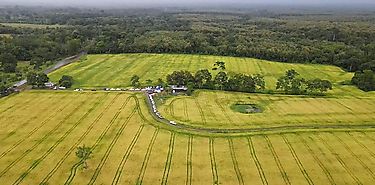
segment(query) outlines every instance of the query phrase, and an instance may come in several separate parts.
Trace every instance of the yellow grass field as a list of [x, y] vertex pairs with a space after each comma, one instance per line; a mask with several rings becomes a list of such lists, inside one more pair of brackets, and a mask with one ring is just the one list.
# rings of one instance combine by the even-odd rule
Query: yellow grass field
[[[150, 116], [143, 94], [111, 92], [73, 92], [28, 91], [0, 99], [0, 181], [2, 185], [13, 184], [159, 184], [328, 184], [375, 184], [375, 130], [371, 128], [359, 130], [345, 128], [319, 131], [306, 129], [286, 129], [281, 133], [244, 133], [240, 135], [222, 134], [214, 134], [203, 131], [189, 132], [157, 122]], [[91, 147], [93, 153], [88, 162], [88, 169], [83, 169], [75, 155], [76, 148], [83, 145]], [[371, 106], [372, 102], [366, 99], [362, 105], [358, 105], [359, 99], [340, 101], [349, 106], [363, 107], [361, 116], [364, 121], [373, 119], [369, 109], [366, 113], [364, 106]], [[299, 104], [299, 100], [291, 98], [278, 103], [279, 111], [275, 110], [271, 117], [286, 113], [292, 110], [285, 110], [280, 107], [291, 107], [282, 102]], [[336, 100], [320, 100], [328, 103], [327, 111], [338, 107]], [[269, 98], [259, 94], [254, 100], [263, 99], [268, 101], [282, 99], [282, 97]], [[300, 121], [316, 117], [300, 110], [297, 114], [305, 113], [307, 118], [300, 117]], [[224, 113], [212, 113], [218, 116], [217, 120], [226, 119]], [[189, 120], [199, 115], [187, 111]], [[305, 99], [311, 104], [319, 104], [319, 100]], [[318, 108], [309, 107], [315, 114], [319, 114]], [[220, 98], [230, 95], [225, 93], [214, 95]], [[230, 117], [241, 123], [241, 117], [232, 116]], [[267, 127], [279, 123], [274, 122], [262, 126]], [[332, 113], [332, 120], [341, 119]], [[207, 114], [207, 121], [216, 120]], [[349, 110], [343, 108], [336, 111], [344, 112]], [[192, 103], [188, 97], [186, 104]], [[328, 123], [329, 119], [321, 118]], [[206, 93], [201, 93], [198, 97]]]

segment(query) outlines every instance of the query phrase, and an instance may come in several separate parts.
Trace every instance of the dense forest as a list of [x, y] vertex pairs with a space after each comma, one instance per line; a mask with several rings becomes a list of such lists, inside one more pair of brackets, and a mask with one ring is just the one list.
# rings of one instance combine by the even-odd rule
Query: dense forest
[[[16, 61], [29, 61], [35, 70], [51, 61], [78, 53], [83, 50], [89, 53], [132, 53], [136, 52], [161, 53], [188, 53], [251, 57], [281, 62], [330, 64], [338, 66], [348, 71], [359, 71], [370, 70], [375, 71], [375, 13], [366, 13], [362, 12], [347, 14], [338, 12], [294, 13], [280, 13], [264, 10], [221, 12], [209, 12], [188, 10], [170, 11], [154, 9], [134, 10], [61, 9], [29, 8], [17, 7], [0, 8], [0, 23], [29, 23], [43, 25], [52, 25], [43, 27], [17, 26], [10, 24], [0, 25], [0, 63], [2, 71], [6, 73], [17, 73]], [[6, 80], [3, 73], [0, 83]]]

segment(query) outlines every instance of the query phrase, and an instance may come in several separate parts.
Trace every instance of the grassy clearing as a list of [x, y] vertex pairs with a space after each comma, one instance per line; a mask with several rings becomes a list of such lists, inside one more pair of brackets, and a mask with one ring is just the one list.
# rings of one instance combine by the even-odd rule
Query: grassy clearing
[[[1, 119], [0, 140], [0, 181], [4, 184], [37, 184], [41, 183], [56, 184], [70, 183], [77, 184], [211, 184], [215, 182], [226, 184], [349, 184], [357, 183], [370, 184], [374, 181], [375, 157], [375, 133], [371, 131], [363, 132], [299, 132], [288, 134], [278, 134], [253, 136], [219, 137], [190, 135], [152, 126], [160, 124], [153, 121], [148, 113], [142, 96], [129, 93], [86, 92], [88, 93], [70, 92], [29, 91], [0, 100], [0, 109], [7, 118]], [[89, 168], [85, 170], [76, 165], [79, 161], [75, 155], [76, 147], [84, 144], [93, 148], [93, 156], [88, 161]], [[217, 97], [225, 97], [230, 95], [217, 95]], [[193, 116], [188, 111], [189, 119]], [[233, 118], [233, 122], [239, 121]]]
[[[50, 74], [52, 80], [57, 81], [63, 75], [69, 75], [74, 77], [75, 81], [74, 87], [126, 87], [130, 86], [130, 79], [132, 75], [139, 75], [144, 82], [148, 79], [155, 81], [159, 78], [165, 78], [166, 75], [176, 70], [186, 70], [194, 72], [200, 69], [211, 69], [214, 63], [219, 60], [226, 62], [227, 73], [239, 73], [254, 74], [259, 73], [265, 76], [267, 88], [274, 90], [277, 78], [283, 75], [286, 70], [290, 69], [294, 69], [307, 79], [318, 78], [326, 79], [331, 81], [335, 84], [335, 89], [334, 93], [339, 94], [354, 94], [362, 92], [351, 86], [343, 86], [338, 83], [350, 80], [353, 74], [348, 73], [337, 67], [331, 66], [312, 64], [296, 64], [280, 63], [248, 58], [230, 57], [195, 55], [165, 54], [118, 54], [116, 55], [89, 55], [85, 61], [74, 63], [64, 67]], [[214, 74], [218, 71], [210, 71]]]
[[[319, 97], [315, 98], [311, 97], [276, 95], [253, 94], [213, 91], [198, 91], [193, 97], [183, 96], [178, 96], [168, 99], [159, 109], [162, 115], [172, 120], [189, 125], [211, 128], [256, 128], [270, 126], [311, 125], [328, 125], [343, 124], [351, 125], [372, 124], [375, 117], [375, 97], [371, 96], [355, 97], [351, 96], [335, 97]], [[263, 112], [259, 113], [247, 114], [240, 113], [241, 110], [237, 111], [233, 110], [233, 105], [238, 104], [255, 104], [262, 108]], [[190, 108], [184, 108], [184, 104], [189, 105], [186, 107], [195, 107], [194, 109]]]
[[12, 35], [10, 34], [0, 34], [0, 37], [8, 38], [12, 38]]
[[64, 27], [64, 25], [51, 25], [39, 24], [35, 24], [19, 23], [0, 23], [0, 27], [2, 25], [4, 26], [20, 28], [27, 28], [36, 29], [40, 29], [55, 28]]

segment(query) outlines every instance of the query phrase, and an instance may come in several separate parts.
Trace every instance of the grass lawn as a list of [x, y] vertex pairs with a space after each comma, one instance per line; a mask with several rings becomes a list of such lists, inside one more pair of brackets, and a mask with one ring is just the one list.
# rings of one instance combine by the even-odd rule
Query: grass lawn
[[1, 25], [6, 26], [20, 28], [27, 28], [38, 29], [55, 28], [64, 27], [64, 25], [53, 25], [37, 24], [20, 23], [0, 23], [0, 27]]
[[[137, 75], [141, 77], [141, 82], [145, 83], [148, 78], [156, 82], [158, 78], [165, 79], [166, 75], [171, 73], [176, 70], [187, 70], [193, 72], [202, 69], [212, 69], [213, 65], [216, 61], [222, 61], [226, 62], [226, 72], [231, 73], [261, 74], [265, 76], [267, 89], [275, 89], [277, 78], [281, 76], [289, 69], [294, 69], [300, 73], [302, 77], [309, 79], [318, 78], [327, 79], [334, 83], [334, 94], [343, 95], [347, 94], [352, 95], [356, 95], [363, 92], [352, 86], [340, 85], [341, 82], [351, 80], [353, 73], [348, 73], [337, 67], [324, 65], [310, 64], [294, 64], [273, 62], [249, 58], [212, 56], [198, 55], [164, 54], [123, 54], [111, 55], [106, 54], [102, 55], [88, 55], [86, 60], [68, 65], [50, 74], [50, 78], [54, 81], [58, 81], [62, 75], [72, 75], [75, 81], [74, 87], [94, 87], [98, 88], [109, 87], [130, 87], [130, 80], [133, 75]], [[218, 71], [211, 71], [215, 76]]]

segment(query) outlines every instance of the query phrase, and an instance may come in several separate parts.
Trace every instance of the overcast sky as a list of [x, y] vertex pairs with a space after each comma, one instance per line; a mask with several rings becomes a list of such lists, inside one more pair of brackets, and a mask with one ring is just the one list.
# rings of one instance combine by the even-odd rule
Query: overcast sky
[[375, 0], [0, 0], [0, 3], [7, 4], [30, 5], [42, 6], [47, 5], [53, 5], [57, 6], [64, 5], [80, 5], [103, 6], [115, 6], [119, 5], [126, 6], [141, 6], [146, 5], [150, 6], [167, 5], [171, 6], [184, 5], [196, 5], [194, 6], [214, 4], [212, 5], [227, 4], [264, 4], [287, 5], [299, 5], [308, 4], [315, 5], [334, 4], [340, 5], [347, 4], [366, 5], [370, 4], [375, 6]]

